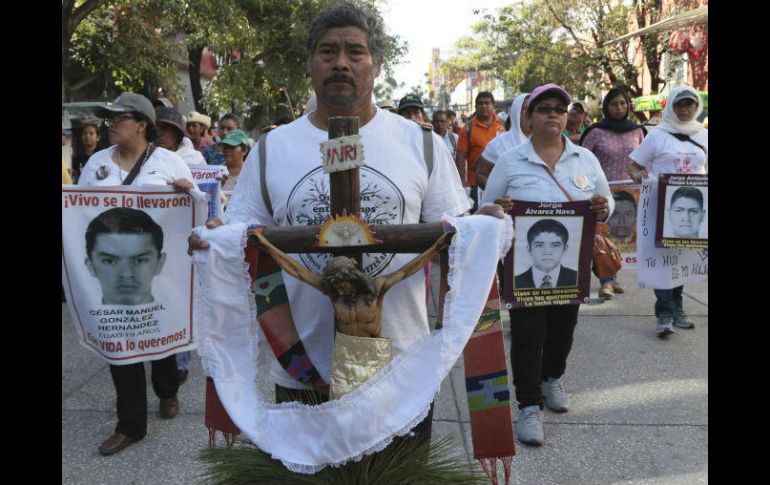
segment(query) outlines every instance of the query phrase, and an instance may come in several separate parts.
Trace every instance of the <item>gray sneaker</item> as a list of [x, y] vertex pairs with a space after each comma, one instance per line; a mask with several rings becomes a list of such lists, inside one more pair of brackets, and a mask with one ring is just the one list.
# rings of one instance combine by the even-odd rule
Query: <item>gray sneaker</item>
[[659, 338], [665, 338], [669, 335], [675, 333], [674, 329], [673, 329], [672, 325], [673, 317], [660, 317], [658, 320], [657, 330], [657, 334]]
[[541, 389], [545, 404], [550, 410], [561, 413], [569, 411], [568, 410], [570, 402], [568, 395], [564, 392], [563, 387], [559, 379], [553, 378], [548, 378], [548, 380], [541, 383]]
[[676, 312], [673, 318], [673, 325], [682, 328], [687, 329], [691, 329], [695, 327], [695, 322], [688, 317], [683, 311], [678, 311], [680, 312]]
[[518, 440], [525, 445], [536, 446], [541, 446], [544, 442], [543, 425], [542, 427], [543, 414], [538, 405], [524, 407], [520, 410], [516, 427], [516, 435]]

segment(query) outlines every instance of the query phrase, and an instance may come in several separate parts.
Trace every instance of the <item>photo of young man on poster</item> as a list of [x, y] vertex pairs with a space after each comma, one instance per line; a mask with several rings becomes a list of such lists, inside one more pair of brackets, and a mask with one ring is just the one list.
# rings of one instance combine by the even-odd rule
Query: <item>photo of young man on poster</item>
[[92, 276], [98, 279], [102, 290], [102, 305], [141, 305], [155, 302], [152, 292], [152, 280], [161, 273], [166, 261], [166, 255], [163, 251], [163, 230], [146, 212], [130, 208], [118, 207], [102, 212], [90, 222], [85, 233], [86, 253], [85, 265]]
[[527, 252], [531, 260], [532, 264], [527, 270], [515, 276], [514, 281], [515, 288], [545, 288], [577, 286], [577, 271], [562, 265], [562, 260], [569, 247], [569, 232], [564, 224], [554, 219], [541, 219], [532, 225], [527, 232]]
[[700, 188], [692, 186], [685, 186], [673, 187], [669, 186], [668, 191], [673, 191], [665, 215], [667, 224], [664, 225], [663, 237], [690, 239], [707, 239], [707, 226], [705, 230], [706, 234], [701, 234], [706, 211], [703, 192]]
[[636, 233], [637, 203], [633, 195], [624, 190], [619, 190], [613, 193], [613, 197], [615, 201], [615, 208], [609, 220], [609, 235], [617, 245], [632, 242], [635, 240]]

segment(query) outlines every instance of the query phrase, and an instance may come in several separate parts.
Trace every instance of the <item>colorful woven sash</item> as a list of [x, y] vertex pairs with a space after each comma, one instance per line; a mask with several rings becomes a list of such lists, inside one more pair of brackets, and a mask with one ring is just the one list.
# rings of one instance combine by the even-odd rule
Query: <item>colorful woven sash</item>
[[470, 416], [474, 457], [478, 460], [494, 484], [497, 484], [497, 458], [503, 463], [505, 485], [510, 483], [510, 467], [515, 452], [507, 362], [504, 345], [503, 327], [500, 315], [500, 299], [496, 277], [492, 285], [487, 302], [476, 326], [463, 352], [467, 396]]

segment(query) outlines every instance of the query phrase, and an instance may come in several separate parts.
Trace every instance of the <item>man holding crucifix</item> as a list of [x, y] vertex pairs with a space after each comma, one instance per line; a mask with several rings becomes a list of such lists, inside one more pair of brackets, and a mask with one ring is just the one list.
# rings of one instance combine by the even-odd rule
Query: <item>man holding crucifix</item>
[[[272, 131], [250, 152], [225, 215], [226, 223], [248, 222], [277, 226], [321, 225], [331, 215], [329, 175], [323, 172], [320, 145], [328, 139], [329, 117], [358, 117], [361, 143], [365, 149], [365, 166], [360, 167], [361, 216], [367, 224], [409, 224], [440, 221], [446, 217], [462, 215], [470, 208], [451, 155], [440, 138], [432, 133], [432, 170], [425, 163], [423, 127], [375, 106], [372, 99], [373, 82], [380, 72], [387, 46], [383, 25], [376, 15], [351, 4], [326, 9], [310, 26], [307, 45], [309, 71], [318, 106], [311, 114]], [[329, 382], [335, 327], [334, 309], [329, 298], [314, 288], [284, 273], [286, 292], [299, 337], [310, 359], [325, 382]], [[399, 282], [384, 296], [381, 318], [381, 336], [390, 339], [393, 353], [398, 354], [429, 333], [425, 296], [425, 278], [419, 272]], [[371, 254], [363, 254], [361, 269], [371, 277], [394, 273], [414, 258], [415, 254]], [[294, 379], [274, 358], [270, 374], [276, 383], [277, 401], [288, 394], [302, 399], [313, 390]], [[331, 259], [330, 254], [309, 252], [289, 255], [313, 273], [321, 273]], [[432, 414], [416, 427], [421, 439], [429, 439]], [[192, 234], [190, 238], [190, 251], [209, 248], [207, 242]], [[484, 212], [503, 218], [501, 208], [494, 206]], [[265, 169], [260, 170], [259, 149], [264, 147]], [[223, 222], [215, 219], [207, 222], [208, 229], [216, 227]], [[269, 206], [263, 199], [267, 187]]]

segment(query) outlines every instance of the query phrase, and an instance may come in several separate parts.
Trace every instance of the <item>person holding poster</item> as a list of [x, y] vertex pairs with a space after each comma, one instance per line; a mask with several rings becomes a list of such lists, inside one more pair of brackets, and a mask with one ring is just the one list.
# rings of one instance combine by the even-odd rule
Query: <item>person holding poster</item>
[[[649, 208], [651, 221], [655, 221], [664, 211], [657, 211], [657, 185], [659, 174], [705, 174], [708, 154], [708, 131], [696, 120], [703, 110], [703, 103], [696, 90], [688, 86], [680, 86], [671, 91], [660, 123], [629, 156], [633, 161], [629, 171], [630, 177], [637, 183], [644, 182], [642, 191], [647, 193], [651, 201]], [[658, 286], [653, 286], [656, 297], [655, 314], [658, 320], [657, 335], [662, 339], [675, 332], [672, 325], [690, 330], [695, 327], [695, 322], [686, 315], [683, 306], [683, 284], [677, 284], [683, 277], [683, 269], [687, 270], [691, 281], [696, 281], [708, 275], [699, 274], [694, 276], [686, 262], [688, 257], [696, 261], [700, 258], [697, 251], [654, 248], [655, 230], [638, 228], [640, 239], [638, 243], [639, 262], [647, 260], [647, 266], [640, 267], [638, 275], [640, 287], [649, 270], [651, 280], [659, 281]], [[678, 264], [673, 267], [669, 264], [674, 256]], [[640, 213], [639, 224], [647, 224], [642, 218]], [[657, 264], [657, 258], [661, 258], [661, 264]]]
[[[602, 104], [603, 120], [593, 124], [582, 134], [580, 145], [592, 151], [599, 161], [609, 182], [613, 182], [626, 179], [631, 160], [628, 155], [641, 144], [647, 132], [644, 127], [628, 119], [631, 103], [628, 94], [622, 88], [612, 88], [604, 98]], [[616, 274], [600, 279], [601, 287], [599, 293], [600, 299], [611, 299], [615, 293], [623, 294], [625, 290], [617, 280]], [[616, 201], [617, 210], [623, 209], [624, 213], [617, 216], [613, 214], [610, 222], [612, 231], [612, 225], [613, 219], [617, 221], [628, 215], [632, 211], [628, 204], [635, 201], [626, 199], [621, 202]], [[634, 205], [633, 213], [634, 217], [637, 211]]]
[[[78, 186], [169, 185], [181, 193], [197, 188], [187, 164], [176, 154], [153, 143], [156, 136], [156, 113], [150, 101], [142, 95], [124, 92], [115, 101], [97, 109], [96, 116], [108, 118], [110, 147], [91, 156], [83, 169]], [[103, 293], [103, 303], [135, 305], [153, 300], [150, 288], [151, 280], [163, 267], [165, 256], [162, 252], [162, 232], [158, 235], [158, 227], [145, 221], [150, 217], [137, 216], [138, 211], [111, 209], [96, 218], [88, 230], [86, 265], [93, 276], [99, 279]], [[101, 444], [98, 451], [103, 455], [111, 455], [144, 438], [147, 430], [147, 404], [144, 366], [142, 362], [125, 365], [110, 365], [110, 372], [116, 389], [118, 422], [114, 434]], [[152, 387], [160, 399], [159, 411], [162, 418], [173, 418], [177, 414], [179, 405], [177, 397], [179, 382], [175, 354], [152, 362]], [[124, 272], [121, 267], [143, 267], [137, 272]]]
[[[590, 207], [600, 221], [607, 221], [614, 208], [607, 180], [596, 157], [588, 150], [574, 144], [562, 135], [567, 123], [567, 109], [572, 99], [565, 90], [556, 84], [550, 83], [533, 89], [525, 120], [532, 130], [530, 139], [517, 147], [502, 154], [489, 175], [483, 200], [484, 205], [499, 204], [509, 213], [515, 201], [550, 202], [565, 202], [569, 200], [564, 191], [568, 192], [571, 200], [590, 200]], [[579, 305], [554, 305], [511, 309], [511, 364], [520, 412], [515, 433], [521, 443], [537, 446], [544, 444], [542, 404], [557, 412], [569, 410], [569, 400], [560, 380], [566, 369], [566, 361], [571, 349], [578, 313]], [[550, 228], [547, 233], [554, 244], [565, 245], [566, 239], [558, 237], [558, 229]]]

